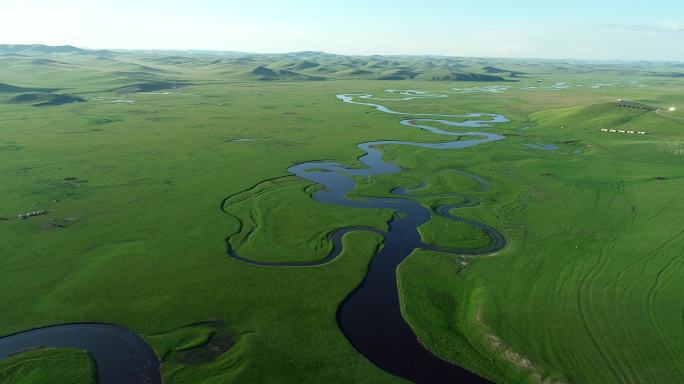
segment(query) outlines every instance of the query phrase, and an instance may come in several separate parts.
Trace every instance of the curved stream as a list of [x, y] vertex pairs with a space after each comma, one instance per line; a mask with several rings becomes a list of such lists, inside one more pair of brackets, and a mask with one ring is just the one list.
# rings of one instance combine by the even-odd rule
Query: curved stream
[[102, 324], [68, 324], [47, 327], [24, 332], [0, 338], [0, 359], [38, 347], [73, 348], [87, 351], [95, 361], [99, 384], [161, 384], [160, 363], [158, 358], [153, 349], [142, 339], [130, 331], [117, 326]]
[[[258, 262], [239, 256], [236, 247], [227, 239], [228, 254], [232, 257], [251, 264], [274, 267], [301, 267], [321, 265], [331, 261], [342, 252], [342, 235], [354, 231], [370, 231], [384, 235], [384, 246], [373, 258], [363, 281], [341, 304], [337, 312], [337, 321], [342, 331], [356, 349], [383, 370], [417, 383], [489, 383], [484, 379], [434, 355], [422, 345], [401, 314], [396, 277], [396, 267], [416, 249], [428, 249], [463, 255], [478, 255], [496, 252], [507, 244], [502, 234], [488, 225], [472, 220], [458, 217], [451, 213], [453, 209], [477, 206], [481, 202], [470, 199], [464, 203], [441, 206], [434, 212], [444, 217], [479, 228], [491, 239], [490, 244], [483, 248], [443, 248], [424, 244], [417, 228], [431, 219], [432, 211], [414, 200], [407, 190], [398, 187], [391, 192], [398, 197], [351, 199], [346, 196], [357, 187], [352, 177], [401, 173], [401, 167], [382, 160], [382, 152], [378, 147], [385, 145], [401, 145], [443, 150], [467, 148], [504, 139], [501, 135], [479, 131], [453, 132], [440, 129], [431, 125], [466, 128], [484, 128], [496, 123], [509, 122], [504, 116], [493, 114], [413, 114], [395, 111], [378, 104], [353, 101], [355, 97], [371, 99], [373, 95], [359, 94], [344, 94], [336, 97], [344, 103], [368, 106], [384, 113], [418, 117], [401, 121], [402, 125], [417, 128], [442, 136], [454, 136], [457, 140], [435, 143], [422, 143], [388, 140], [361, 143], [357, 147], [365, 153], [358, 159], [366, 168], [349, 167], [336, 162], [316, 161], [297, 164], [287, 169], [290, 173], [324, 187], [313, 195], [314, 199], [322, 203], [355, 208], [389, 209], [399, 213], [389, 224], [389, 231], [385, 232], [366, 227], [345, 227], [328, 236], [334, 245], [330, 254], [321, 260], [312, 262]], [[488, 188], [488, 182], [479, 176], [461, 171], [457, 171], [476, 181], [482, 189]], [[223, 201], [222, 210], [226, 212], [227, 199]], [[470, 137], [462, 142], [459, 137]]]

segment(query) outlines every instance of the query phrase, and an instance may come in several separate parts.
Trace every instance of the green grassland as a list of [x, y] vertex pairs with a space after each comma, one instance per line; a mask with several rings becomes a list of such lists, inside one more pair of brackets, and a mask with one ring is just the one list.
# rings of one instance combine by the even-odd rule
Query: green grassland
[[[511, 87], [500, 93], [453, 93], [447, 98], [380, 102], [394, 110], [418, 113], [498, 113], [512, 121], [489, 129], [506, 136], [505, 140], [456, 151], [440, 151], [402, 146], [383, 147], [385, 157], [403, 167], [402, 174], [360, 178], [352, 197], [391, 196], [390, 190], [402, 186], [427, 207], [463, 202], [466, 196], [477, 197], [481, 206], [455, 209], [453, 213], [492, 225], [506, 235], [508, 246], [494, 256], [464, 257], [417, 250], [397, 270], [404, 316], [430, 350], [498, 382], [675, 383], [684, 381], [684, 329], [681, 294], [684, 284], [682, 220], [684, 180], [684, 120], [616, 106], [616, 99], [636, 100], [659, 107], [680, 106], [671, 116], [678, 117], [684, 109], [683, 79], [666, 75], [678, 70], [665, 64], [590, 63], [426, 57], [349, 57], [310, 52], [285, 55], [263, 55], [168, 52], [117, 52], [5, 47], [0, 49], [0, 213], [0, 307], [0, 335], [60, 323], [104, 322], [124, 326], [145, 337], [162, 359], [162, 372], [166, 383], [393, 383], [404, 382], [376, 368], [353, 349], [336, 325], [336, 307], [360, 281], [382, 238], [368, 232], [346, 234], [344, 253], [326, 265], [309, 268], [268, 268], [252, 266], [225, 256], [228, 236], [243, 256], [260, 261], [308, 261], [322, 259], [331, 248], [326, 235], [341, 227], [360, 224], [385, 229], [394, 212], [322, 205], [309, 198], [315, 187], [288, 175], [287, 167], [304, 161], [329, 160], [359, 166], [357, 143], [375, 140], [442, 141], [441, 137], [398, 124], [400, 118], [365, 107], [342, 104], [334, 95], [361, 92], [392, 99], [385, 89], [439, 91], [496, 85]], [[75, 351], [38, 350], [0, 361], [0, 378], [19, 376], [27, 383], [59, 382], [58, 374], [92, 379], [92, 363]], [[489, 241], [478, 230], [436, 216], [419, 229], [425, 242], [445, 247], [476, 247]], [[450, 73], [493, 75], [509, 81], [482, 82], [441, 80]], [[490, 183], [487, 189], [457, 171], [479, 174]], [[602, 132], [601, 128], [646, 131], [646, 136]], [[41, 209], [49, 214], [19, 221], [16, 214]], [[545, 152], [525, 144], [551, 144], [559, 147]], [[553, 89], [558, 82], [572, 84], [566, 89]], [[232, 198], [224, 214], [221, 201]]]
[[62, 384], [91, 384], [97, 382], [95, 363], [85, 351], [69, 349], [60, 349], [42, 348], [32, 350], [0, 361], [0, 383], [7, 384], [30, 384], [39, 383]]

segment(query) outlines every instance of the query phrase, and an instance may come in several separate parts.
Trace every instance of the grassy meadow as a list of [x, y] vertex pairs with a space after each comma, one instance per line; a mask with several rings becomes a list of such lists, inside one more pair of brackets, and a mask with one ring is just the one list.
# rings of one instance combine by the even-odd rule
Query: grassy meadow
[[47, 348], [43, 349], [36, 349], [19, 354], [0, 361], [0, 384], [30, 384], [39, 383], [62, 384], [92, 384], [97, 382], [95, 364], [85, 351], [69, 349], [56, 349]]
[[[402, 117], [339, 102], [334, 95], [353, 92], [400, 99], [384, 89], [440, 91], [497, 85], [508, 87], [504, 92], [452, 92], [448, 98], [381, 101], [390, 109], [416, 113], [498, 113], [512, 121], [484, 129], [507, 136], [504, 140], [461, 150], [441, 151], [404, 146], [385, 146], [384, 157], [404, 167], [402, 174], [359, 179], [352, 196], [391, 196], [390, 190], [405, 186], [426, 207], [462, 202], [467, 195], [483, 201], [481, 206], [454, 210], [454, 214], [490, 224], [506, 235], [508, 246], [495, 256], [465, 257], [416, 250], [397, 270], [403, 314], [423, 343], [436, 354], [500, 383], [673, 383], [684, 382], [684, 334], [681, 293], [684, 288], [683, 228], [684, 154], [684, 79], [667, 75], [678, 69], [666, 64], [627, 64], [400, 57], [348, 57], [309, 52], [283, 56], [185, 54], [169, 52], [46, 51], [40, 47], [21, 49], [0, 48], [0, 285], [0, 336], [53, 324], [95, 322], [121, 325], [143, 336], [160, 356], [165, 383], [402, 383], [358, 354], [337, 327], [335, 315], [339, 303], [363, 279], [368, 262], [381, 244], [381, 236], [365, 232], [347, 234], [343, 254], [326, 265], [308, 268], [273, 268], [252, 266], [227, 257], [225, 242], [230, 235], [242, 256], [259, 261], [308, 261], [322, 259], [331, 248], [326, 235], [343, 226], [362, 225], [385, 229], [394, 212], [322, 205], [309, 198], [316, 187], [287, 174], [289, 165], [322, 159], [358, 166], [358, 143], [376, 140], [443, 142], [445, 138], [398, 124]], [[0, 361], [0, 383], [58, 383], [62, 374], [93, 381], [88, 354], [69, 350], [35, 350]], [[489, 241], [480, 231], [436, 216], [419, 229], [425, 242], [445, 247], [478, 247]], [[635, 100], [659, 107], [680, 106], [666, 115], [616, 106], [616, 99]], [[221, 210], [222, 200], [243, 191], [254, 196]], [[487, 190], [454, 169], [482, 175], [491, 185]], [[209, 356], [198, 348], [215, 341], [226, 349]], [[19, 221], [16, 214], [44, 209], [49, 213]], [[610, 133], [600, 129], [647, 131], [647, 136]], [[555, 145], [555, 150], [534, 149], [526, 144]], [[500, 76], [483, 83], [478, 75]]]

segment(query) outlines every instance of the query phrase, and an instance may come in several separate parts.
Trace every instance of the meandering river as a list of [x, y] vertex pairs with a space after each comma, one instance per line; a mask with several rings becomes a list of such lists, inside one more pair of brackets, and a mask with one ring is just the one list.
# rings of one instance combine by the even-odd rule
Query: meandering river
[[133, 333], [123, 328], [117, 326], [101, 324], [67, 324], [47, 327], [24, 332], [0, 338], [0, 359], [37, 347], [73, 348], [87, 351], [95, 361], [99, 384], [161, 384], [160, 364], [157, 356], [152, 348], [142, 339]]
[[[426, 143], [388, 140], [365, 142], [356, 146], [365, 153], [358, 159], [365, 167], [349, 167], [336, 162], [316, 161], [297, 164], [287, 169], [291, 174], [323, 186], [312, 198], [322, 203], [355, 208], [389, 209], [399, 213], [390, 223], [388, 232], [366, 227], [349, 227], [338, 230], [329, 236], [334, 245], [331, 253], [323, 259], [313, 262], [256, 262], [238, 254], [238, 250], [228, 242], [228, 251], [230, 256], [252, 264], [271, 267], [304, 267], [325, 264], [338, 256], [342, 250], [342, 235], [354, 231], [370, 231], [384, 235], [384, 246], [373, 258], [363, 282], [347, 296], [337, 310], [337, 321], [344, 334], [358, 351], [383, 370], [417, 383], [484, 383], [488, 381], [431, 353], [418, 339], [401, 314], [396, 275], [396, 267], [416, 249], [429, 249], [463, 255], [476, 255], [496, 252], [505, 246], [505, 237], [494, 228], [473, 220], [461, 218], [451, 212], [456, 209], [476, 206], [480, 202], [472, 199], [462, 203], [438, 207], [434, 213], [481, 229], [491, 239], [487, 247], [470, 249], [466, 248], [447, 249], [424, 244], [417, 228], [431, 219], [433, 212], [419, 203], [403, 188], [393, 189], [394, 198], [385, 197], [354, 199], [346, 196], [356, 188], [354, 176], [384, 175], [401, 173], [401, 169], [398, 165], [384, 161], [381, 146], [399, 145], [441, 150], [463, 149], [504, 139], [501, 135], [483, 131], [469, 131], [455, 132], [434, 127], [439, 126], [478, 129], [509, 121], [501, 115], [476, 113], [460, 115], [398, 112], [379, 104], [355, 101], [355, 99], [373, 99], [372, 95], [360, 94], [343, 94], [336, 97], [344, 103], [366, 106], [388, 114], [409, 116], [413, 119], [404, 119], [400, 124], [447, 137], [456, 137], [455, 140], [436, 143]], [[473, 178], [482, 188], [488, 188], [488, 182], [480, 176], [460, 171], [462, 175]], [[470, 140], [459, 140], [467, 136]]]
[[[354, 99], [373, 99], [372, 95], [347, 94], [336, 96], [342, 102], [370, 107], [386, 114], [412, 116], [399, 124], [456, 139], [437, 143], [427, 143], [387, 140], [367, 142], [357, 145], [365, 154], [358, 159], [365, 167], [357, 168], [333, 162], [315, 161], [297, 164], [288, 169], [291, 174], [325, 187], [313, 195], [314, 199], [322, 203], [348, 207], [372, 209], [389, 209], [399, 213], [390, 222], [388, 231], [358, 226], [343, 228], [329, 235], [334, 247], [325, 259], [309, 262], [258, 262], [239, 255], [237, 249], [228, 242], [228, 255], [241, 261], [265, 267], [308, 267], [328, 263], [343, 252], [342, 237], [351, 231], [370, 231], [384, 236], [384, 245], [371, 261], [367, 274], [360, 285], [348, 295], [338, 308], [337, 320], [341, 330], [358, 351], [383, 370], [417, 383], [484, 383], [488, 381], [431, 353], [418, 339], [401, 314], [396, 275], [396, 267], [416, 249], [428, 249], [463, 255], [476, 255], [496, 252], [505, 246], [505, 238], [496, 229], [483, 223], [457, 216], [453, 210], [480, 205], [479, 200], [468, 199], [463, 203], [440, 206], [433, 211], [422, 205], [404, 188], [398, 187], [391, 192], [397, 197], [385, 197], [354, 199], [346, 196], [356, 188], [354, 177], [363, 176], [397, 174], [403, 170], [397, 165], [383, 160], [381, 146], [394, 145], [418, 147], [439, 150], [459, 150], [504, 139], [503, 136], [484, 131], [455, 132], [434, 127], [439, 126], [473, 129], [484, 128], [509, 121], [501, 115], [476, 113], [459, 115], [397, 112], [379, 104], [359, 102]], [[68, 324], [42, 328], [0, 338], [0, 359], [36, 347], [76, 348], [88, 351], [96, 362], [99, 384], [161, 384], [159, 360], [152, 348], [142, 339], [130, 331], [113, 325], [95, 324]], [[490, 239], [489, 245], [482, 248], [442, 248], [423, 243], [417, 227], [429, 221], [433, 214], [473, 226], [483, 231]], [[490, 186], [485, 179], [472, 173], [456, 171], [477, 182], [484, 191]], [[416, 93], [420, 98], [449, 96]], [[221, 208], [226, 211], [227, 198]], [[411, 100], [413, 93], [403, 100]], [[470, 140], [459, 140], [468, 136]]]

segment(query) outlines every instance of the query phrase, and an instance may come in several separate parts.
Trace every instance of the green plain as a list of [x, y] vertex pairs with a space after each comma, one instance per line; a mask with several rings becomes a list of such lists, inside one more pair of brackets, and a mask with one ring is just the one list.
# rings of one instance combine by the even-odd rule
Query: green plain
[[[362, 93], [391, 98], [384, 89], [444, 90], [506, 84], [506, 92], [453, 94], [448, 98], [379, 102], [392, 109], [417, 113], [499, 113], [512, 122], [487, 129], [507, 136], [505, 140], [462, 150], [440, 151], [402, 146], [383, 147], [385, 157], [406, 168], [402, 174], [361, 179], [353, 197], [388, 196], [394, 187], [419, 188], [412, 192], [426, 206], [463, 202], [463, 195], [479, 197], [482, 206], [455, 210], [455, 214], [487, 223], [503, 232], [509, 245], [496, 255], [470, 258], [417, 250], [397, 269], [403, 312], [416, 333], [431, 351], [500, 383], [684, 383], [684, 325], [681, 293], [684, 288], [684, 199], [684, 120], [616, 106], [618, 97], [657, 106], [684, 105], [683, 79], [652, 76], [663, 68], [601, 64], [567, 64], [513, 61], [488, 63], [531, 74], [512, 84], [428, 81], [436, 75], [420, 66], [430, 58], [395, 59], [423, 74], [412, 80], [343, 79], [352, 70], [370, 70], [377, 58], [351, 69], [337, 64], [342, 58], [312, 57], [334, 70], [326, 81], [293, 81], [292, 75], [261, 82], [232, 58], [173, 57], [168, 53], [117, 53], [102, 59], [82, 54], [49, 54], [58, 63], [36, 64], [33, 56], [0, 55], [0, 83], [84, 97], [86, 102], [41, 107], [6, 102], [21, 91], [0, 91], [0, 215], [0, 257], [0, 335], [54, 324], [96, 322], [122, 325], [145, 337], [159, 354], [166, 383], [394, 383], [403, 381], [380, 370], [355, 351], [336, 325], [337, 305], [361, 280], [382, 238], [369, 232], [345, 235], [345, 252], [329, 264], [310, 268], [272, 268], [252, 266], [226, 257], [225, 239], [231, 235], [242, 256], [259, 261], [321, 260], [331, 248], [326, 236], [342, 226], [365, 225], [385, 229], [394, 212], [325, 206], [309, 198], [315, 187], [286, 173], [289, 165], [321, 159], [359, 166], [357, 143], [376, 140], [443, 141], [442, 137], [398, 124], [402, 117], [339, 102], [335, 94]], [[92, 365], [82, 352], [37, 350], [0, 361], [0, 376], [13, 383], [66, 382], [62, 377], [92, 378]], [[479, 231], [436, 217], [420, 229], [425, 241], [446, 247], [481, 246], [488, 241]], [[223, 321], [236, 341], [228, 351], [204, 363], [183, 363], [178, 354], [207, 342], [212, 332], [206, 321]], [[248, 65], [286, 69], [294, 58], [263, 57]], [[252, 197], [220, 210], [222, 199], [246, 190], [259, 191]], [[482, 175], [492, 186], [486, 191], [453, 169]], [[139, 85], [162, 82], [183, 86], [140, 93]], [[20, 221], [16, 213], [46, 209], [50, 214]], [[649, 131], [647, 136], [604, 133], [602, 129]], [[536, 88], [560, 82], [584, 85], [563, 90]], [[478, 59], [456, 59], [471, 67], [468, 72], [482, 71]], [[557, 150], [541, 151], [524, 144], [556, 144]], [[314, 67], [298, 71], [310, 76], [324, 72]], [[615, 82], [620, 85], [592, 88], [591, 84]], [[376, 75], [397, 70], [390, 64]]]

